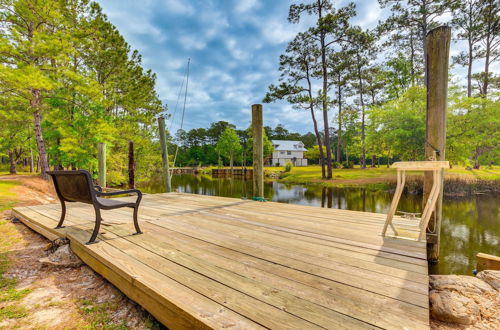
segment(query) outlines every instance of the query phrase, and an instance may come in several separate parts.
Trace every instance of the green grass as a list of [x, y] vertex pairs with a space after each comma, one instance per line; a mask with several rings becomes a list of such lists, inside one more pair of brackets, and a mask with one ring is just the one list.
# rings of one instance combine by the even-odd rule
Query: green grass
[[[0, 303], [8, 303], [17, 301], [22, 299], [32, 291], [31, 289], [24, 289], [20, 290], [16, 289], [17, 280], [3, 277], [10, 264], [10, 261], [8, 257], [8, 253], [13, 245], [21, 241], [21, 239], [13, 226], [4, 220], [0, 220]], [[9, 318], [22, 318], [27, 316], [27, 310], [22, 306], [15, 304], [8, 304], [0, 308], [0, 321]], [[9, 194], [9, 192], [4, 190], [2, 193]]]
[[106, 329], [121, 330], [128, 329], [128, 327], [124, 319], [121, 324], [113, 324], [111, 319], [110, 312], [116, 311], [118, 307], [118, 304], [114, 302], [110, 302], [98, 303], [92, 299], [82, 299], [80, 302], [81, 305], [80, 310], [86, 320], [90, 323], [80, 329]]
[[11, 208], [15, 205], [17, 198], [16, 194], [12, 191], [12, 189], [20, 184], [18, 181], [10, 180], [0, 180], [0, 212], [3, 211], [7, 210]]
[[[17, 171], [16, 175], [32, 175], [35, 174], [28, 171]], [[10, 175], [9, 171], [0, 171], [0, 176], [6, 176]]]
[[17, 319], [25, 317], [28, 315], [28, 312], [24, 306], [14, 305], [9, 305], [2, 308], [0, 308], [0, 321], [2, 321], [5, 319], [11, 319], [15, 318]]

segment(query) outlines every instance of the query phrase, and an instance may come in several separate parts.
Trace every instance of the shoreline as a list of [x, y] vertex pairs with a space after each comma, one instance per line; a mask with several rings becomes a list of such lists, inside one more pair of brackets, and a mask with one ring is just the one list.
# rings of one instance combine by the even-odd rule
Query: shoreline
[[[335, 169], [333, 173], [333, 179], [321, 179], [320, 168], [318, 165], [317, 168], [293, 168], [291, 172], [277, 171], [273, 171], [267, 172], [279, 183], [295, 185], [299, 184], [303, 185], [318, 186], [329, 188], [363, 188], [375, 191], [391, 191], [395, 189], [396, 185], [396, 171], [392, 169], [368, 168], [363, 170], [358, 168], [354, 169]], [[500, 193], [500, 171], [497, 167], [493, 169], [479, 170], [451, 169], [445, 172], [444, 196], [460, 197], [486, 193]], [[423, 190], [423, 176], [421, 172], [411, 172], [407, 177], [405, 188], [406, 193], [421, 195]]]

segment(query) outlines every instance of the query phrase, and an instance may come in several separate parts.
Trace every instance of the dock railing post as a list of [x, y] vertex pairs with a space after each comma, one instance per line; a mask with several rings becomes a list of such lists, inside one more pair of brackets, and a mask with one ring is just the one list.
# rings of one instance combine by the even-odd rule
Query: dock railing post
[[98, 146], [98, 167], [99, 175], [98, 177], [99, 181], [99, 185], [104, 188], [106, 187], [106, 144], [104, 143], [99, 143]]
[[169, 168], [168, 151], [167, 143], [166, 138], [165, 119], [162, 115], [158, 119], [160, 142], [162, 153], [162, 157], [163, 173], [165, 182], [166, 192], [171, 192], [171, 180]]
[[[427, 87], [426, 133], [425, 152], [426, 160], [445, 160], [446, 128], [449, 53], [451, 36], [451, 28], [446, 26], [442, 26], [429, 31], [426, 37], [427, 55], [426, 67]], [[432, 262], [437, 262], [439, 258], [440, 231], [442, 214], [442, 203], [443, 187], [444, 169], [440, 169], [440, 174], [436, 178], [441, 181], [439, 196], [427, 227], [428, 236], [427, 243], [427, 248], [428, 260]], [[424, 205], [430, 197], [433, 184], [433, 172], [424, 172], [424, 196], [423, 196]]]
[[261, 104], [253, 104], [252, 107], [253, 151], [253, 191], [254, 197], [264, 198], [264, 191], [263, 168], [263, 109]]

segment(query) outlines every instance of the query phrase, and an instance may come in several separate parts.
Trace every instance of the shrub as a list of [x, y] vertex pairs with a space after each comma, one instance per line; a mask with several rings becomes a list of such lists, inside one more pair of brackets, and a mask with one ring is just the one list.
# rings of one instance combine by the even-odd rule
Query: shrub
[[333, 162], [332, 165], [333, 168], [338, 169], [342, 168], [342, 164], [339, 162]]
[[284, 171], [286, 172], [290, 172], [293, 166], [291, 162], [287, 162], [285, 166], [285, 167]]
[[342, 167], [345, 169], [349, 169], [354, 167], [354, 166], [353, 162], [344, 161], [342, 164]]

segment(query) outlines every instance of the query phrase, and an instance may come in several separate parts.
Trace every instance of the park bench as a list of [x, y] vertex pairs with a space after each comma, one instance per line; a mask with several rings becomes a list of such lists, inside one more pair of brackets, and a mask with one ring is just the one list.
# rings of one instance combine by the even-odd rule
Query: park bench
[[[133, 217], [136, 234], [142, 234], [139, 226], [137, 217], [139, 205], [142, 198], [142, 194], [139, 190], [135, 189], [104, 193], [101, 187], [93, 184], [91, 176], [89, 172], [85, 170], [79, 170], [77, 171], [52, 171], [47, 173], [52, 177], [55, 189], [62, 206], [62, 211], [60, 220], [55, 229], [64, 228], [63, 224], [66, 214], [66, 207], [65, 202], [79, 202], [93, 205], [96, 217], [95, 222], [95, 226], [89, 241], [85, 244], [92, 244], [97, 242], [96, 240], [102, 219], [100, 210], [110, 210], [125, 207], [134, 208]], [[137, 200], [134, 202], [102, 198], [100, 197], [106, 197], [120, 195], [129, 194], [132, 193], [137, 194]]]

